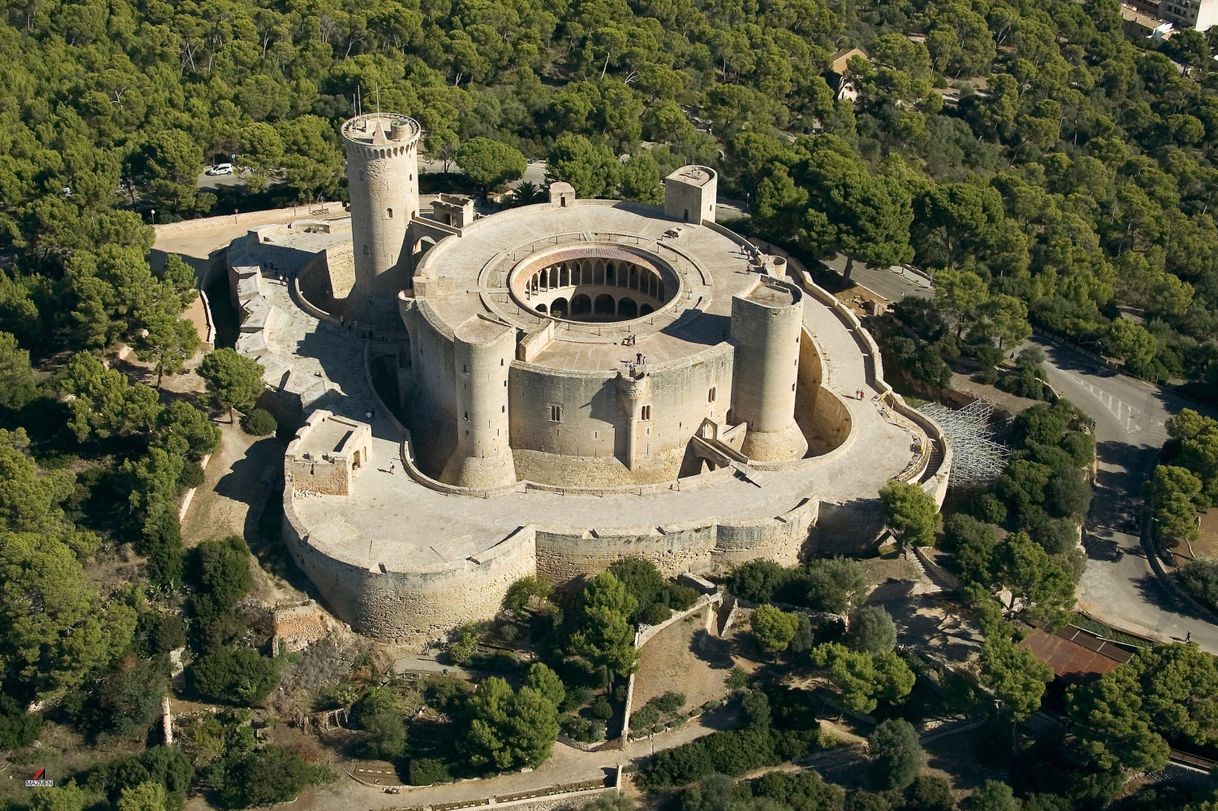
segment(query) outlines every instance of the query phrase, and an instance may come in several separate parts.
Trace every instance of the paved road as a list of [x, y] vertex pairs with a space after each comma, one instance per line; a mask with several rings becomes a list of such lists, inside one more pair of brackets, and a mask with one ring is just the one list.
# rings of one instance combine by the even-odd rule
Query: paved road
[[1083, 540], [1089, 557], [1079, 586], [1079, 607], [1111, 625], [1165, 641], [1183, 640], [1191, 632], [1191, 638], [1212, 653], [1218, 653], [1218, 628], [1179, 607], [1170, 593], [1154, 578], [1140, 538], [1137, 519], [1141, 504], [1140, 489], [1155, 463], [1156, 453], [1167, 437], [1164, 421], [1184, 407], [1199, 408], [1196, 404], [1138, 380], [1099, 367], [1083, 355], [1063, 347], [1046, 346], [1048, 380], [1063, 395], [1095, 419], [1098, 465], [1096, 493]]
[[[933, 294], [930, 281], [899, 266], [888, 268], [868, 268], [856, 262], [850, 278], [855, 282], [894, 302], [908, 295], [923, 297], [929, 297]], [[843, 257], [823, 262], [829, 269], [840, 274], [844, 271], [845, 261]]]
[[[1218, 655], [1218, 628], [1183, 609], [1155, 579], [1142, 546], [1137, 522], [1141, 487], [1153, 467], [1157, 451], [1166, 439], [1165, 421], [1182, 408], [1206, 409], [1132, 377], [1114, 373], [1071, 348], [1041, 344], [1047, 355], [1046, 372], [1051, 385], [1095, 420], [1098, 464], [1095, 499], [1085, 528], [1084, 543], [1088, 557], [1078, 588], [1080, 608], [1110, 625], [1167, 642], [1185, 639], [1188, 634], [1205, 649]], [[925, 280], [903, 271], [854, 267], [853, 280], [894, 301], [908, 295], [928, 296], [932, 293]], [[827, 263], [840, 273], [844, 261]]]

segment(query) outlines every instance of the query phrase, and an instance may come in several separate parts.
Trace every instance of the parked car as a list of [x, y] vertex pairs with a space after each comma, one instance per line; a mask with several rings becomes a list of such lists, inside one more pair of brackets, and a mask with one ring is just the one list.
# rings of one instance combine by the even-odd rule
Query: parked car
[[232, 163], [219, 163], [212, 166], [206, 170], [205, 174], [209, 176], [230, 175], [234, 174], [234, 167]]

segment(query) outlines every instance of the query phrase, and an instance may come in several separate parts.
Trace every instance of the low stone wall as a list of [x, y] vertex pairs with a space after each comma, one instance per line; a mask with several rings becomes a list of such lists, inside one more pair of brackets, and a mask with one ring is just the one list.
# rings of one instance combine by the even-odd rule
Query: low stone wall
[[916, 424], [934, 441], [938, 442], [944, 450], [942, 461], [935, 470], [926, 469], [919, 483], [935, 500], [937, 505], [941, 507], [946, 497], [953, 453], [950, 441], [939, 426], [920, 412], [906, 404], [903, 398], [884, 380], [881, 356], [878, 346], [853, 312], [835, 297], [816, 284], [806, 269], [786, 252], [769, 245], [770, 250], [788, 258], [804, 289], [819, 301], [828, 306], [847, 327], [864, 354], [868, 382], [886, 399], [890, 401], [895, 411]]
[[[178, 513], [179, 521], [183, 521], [197, 492], [198, 487], [192, 487], [186, 491], [179, 506]], [[199, 463], [201, 468], [205, 471], [213, 454], [207, 454], [200, 459]]]
[[211, 310], [209, 298], [203, 289], [199, 289], [198, 293], [200, 298], [200, 302], [203, 310], [205, 331], [203, 338], [204, 343], [211, 349], [215, 349], [216, 332], [213, 315]]
[[[284, 493], [284, 540], [298, 565], [313, 582], [333, 612], [361, 632], [380, 639], [413, 645], [442, 636], [458, 624], [494, 617], [511, 582], [538, 571], [560, 582], [603, 569], [624, 556], [638, 556], [652, 561], [669, 577], [688, 571], [710, 572], [762, 557], [793, 565], [818, 516], [819, 502], [807, 498], [786, 512], [767, 518], [697, 522], [676, 525], [628, 527], [604, 530], [523, 527], [484, 553], [444, 564], [421, 565], [408, 572], [392, 571], [383, 566], [345, 560], [324, 543], [324, 527], [311, 530], [301, 524], [294, 507], [294, 495], [289, 484]], [[413, 478], [426, 480], [426, 486], [475, 496], [465, 488], [451, 488], [428, 478], [413, 464], [409, 432], [380, 400], [368, 379], [368, 385], [376, 404], [402, 436], [400, 451], [403, 464]]]
[[535, 573], [534, 534], [528, 527], [519, 530], [484, 552], [461, 560], [437, 564], [422, 565], [407, 572], [390, 571], [382, 564], [360, 565], [346, 559], [303, 525], [295, 511], [289, 484], [285, 489], [283, 539], [296, 563], [321, 593], [330, 611], [358, 631], [378, 639], [413, 646], [444, 636], [454, 627], [467, 622], [491, 619], [498, 611], [508, 587], [518, 579]]
[[659, 526], [620, 527], [611, 531], [597, 530], [536, 528], [537, 571], [562, 583], [583, 574], [602, 571], [615, 561], [626, 556], [641, 557], [654, 563], [665, 576], [675, 576], [686, 571], [710, 573], [758, 558], [768, 558], [787, 566], [798, 562], [799, 553], [818, 517], [819, 501], [807, 498], [797, 506], [772, 518], [734, 520], [726, 519]]
[[[157, 239], [174, 238], [227, 224], [253, 226], [262, 225], [287, 213], [287, 208], [281, 209], [254, 211], [237, 214], [187, 220], [154, 226]], [[292, 219], [313, 216], [326, 216], [346, 214], [342, 202], [334, 201], [320, 204], [292, 206]]]
[[[681, 612], [672, 615], [669, 619], [654, 626], [643, 626], [636, 633], [634, 643], [635, 649], [640, 649], [649, 641], [665, 629], [684, 620], [692, 614], [703, 611], [711, 611], [722, 602], [723, 592], [717, 592], [712, 595], [702, 595], [695, 605]], [[630, 738], [630, 722], [633, 706], [635, 683], [635, 674], [631, 673], [628, 681], [626, 699], [624, 703], [624, 718], [620, 740], [623, 747]]]

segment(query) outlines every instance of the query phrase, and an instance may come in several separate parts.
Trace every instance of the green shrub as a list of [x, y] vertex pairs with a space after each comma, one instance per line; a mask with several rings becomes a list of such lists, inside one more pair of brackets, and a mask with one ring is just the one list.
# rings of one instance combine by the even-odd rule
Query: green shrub
[[632, 622], [639, 622], [649, 607], [660, 599], [666, 582], [656, 566], [645, 559], [634, 557], [625, 557], [610, 564], [609, 571], [635, 600], [635, 606], [630, 618]]
[[772, 772], [752, 782], [749, 786], [753, 797], [768, 799], [794, 811], [820, 811], [820, 809], [842, 809], [846, 791], [839, 786], [827, 783], [814, 770], [794, 773]]
[[149, 578], [153, 583], [163, 586], [175, 586], [181, 583], [183, 564], [183, 550], [181, 538], [180, 524], [176, 510], [171, 504], [162, 503], [150, 512], [144, 521], [137, 547], [139, 551], [148, 557], [147, 570]]
[[734, 666], [727, 675], [725, 682], [728, 688], [734, 691], [744, 688], [748, 682], [749, 676], [745, 671], [738, 667]]
[[481, 628], [476, 624], [467, 624], [457, 629], [453, 638], [449, 643], [447, 651], [448, 658], [450, 663], [459, 666], [464, 666], [471, 661], [478, 649], [478, 638]]
[[1193, 560], [1186, 564], [1177, 571], [1175, 576], [1184, 591], [1211, 610], [1218, 611], [1218, 562], [1199, 560]]
[[291, 801], [306, 787], [326, 782], [332, 776], [325, 767], [309, 763], [298, 755], [278, 746], [270, 746], [265, 749], [244, 752], [225, 759], [210, 774], [210, 782], [222, 808], [233, 809], [270, 805]]
[[636, 733], [649, 731], [660, 723], [661, 716], [661, 712], [650, 702], [632, 715], [631, 722], [631, 729]]
[[396, 694], [390, 688], [378, 687], [372, 689], [352, 705], [350, 715], [352, 724], [366, 733], [358, 748], [361, 755], [370, 759], [395, 760], [403, 754], [406, 742], [406, 726], [404, 713]]
[[643, 612], [640, 617], [640, 623], [646, 625], [658, 625], [668, 620], [672, 615], [672, 610], [667, 606], [659, 602], [655, 602], [648, 606]]
[[425, 684], [424, 695], [428, 706], [441, 711], [451, 711], [459, 707], [471, 690], [469, 683], [463, 679], [453, 676], [436, 674], [428, 677]]
[[673, 713], [679, 711], [684, 705], [687, 697], [681, 693], [670, 691], [651, 699], [647, 704], [653, 706], [662, 713]]
[[[90, 736], [112, 735], [130, 740], [144, 740], [150, 728], [160, 723], [162, 712], [161, 699], [169, 687], [170, 668], [168, 658], [163, 655], [145, 658], [130, 654], [101, 677], [92, 682], [86, 690], [73, 693], [64, 703], [64, 709], [74, 714], [76, 725]], [[80, 704], [74, 708], [70, 707], [73, 698], [80, 698]]]
[[205, 476], [204, 471], [200, 463], [194, 460], [187, 460], [183, 466], [177, 481], [177, 487], [179, 491], [184, 491], [198, 487], [203, 484]]
[[41, 729], [43, 719], [41, 713], [28, 713], [22, 703], [7, 695], [0, 694], [0, 750], [11, 750], [25, 746], [37, 739]]
[[255, 408], [243, 415], [240, 421], [242, 429], [248, 434], [254, 436], [267, 436], [276, 432], [278, 425], [272, 413], [261, 408]]
[[112, 801], [117, 800], [123, 789], [150, 782], [162, 786], [170, 796], [173, 808], [180, 808], [184, 805], [186, 796], [195, 775], [195, 770], [187, 755], [178, 747], [154, 746], [137, 755], [124, 756], [106, 762], [91, 770], [87, 779], [87, 786], [96, 791], [104, 792]]
[[415, 786], [422, 786], [453, 782], [453, 777], [447, 764], [442, 760], [435, 758], [419, 758], [410, 760], [407, 778], [410, 785]]
[[944, 778], [936, 775], [920, 775], [913, 782], [905, 794], [905, 803], [903, 807], [906, 811], [952, 811], [956, 806], [949, 784]]
[[873, 778], [880, 788], [901, 790], [911, 785], [926, 764], [926, 754], [922, 748], [917, 734], [912, 725], [902, 719], [892, 719], [880, 722], [868, 740], [868, 750], [871, 761], [871, 770]]
[[1007, 505], [993, 493], [985, 493], [976, 497], [971, 504], [970, 512], [982, 522], [1000, 525], [1006, 521], [1008, 513]]
[[700, 592], [693, 588], [679, 583], [673, 583], [666, 587], [667, 604], [670, 608], [680, 611], [690, 608], [695, 604], [700, 596]]
[[146, 657], [170, 652], [184, 646], [186, 642], [185, 624], [181, 617], [166, 612], [150, 611], [140, 615], [137, 623], [136, 638], [141, 653]]
[[591, 700], [593, 695], [593, 690], [586, 686], [578, 685], [568, 687], [563, 701], [560, 705], [560, 710], [564, 712], [570, 712], [583, 706]]
[[741, 713], [748, 727], [767, 727], [771, 725], [772, 719], [768, 696], [760, 690], [752, 690], [745, 692], [741, 700]]
[[204, 643], [209, 646], [222, 643], [244, 632], [245, 624], [236, 608], [252, 586], [251, 557], [248, 547], [240, 536], [234, 535], [227, 538], [202, 542], [193, 552], [191, 579], [195, 588], [191, 603]]
[[998, 380], [998, 374], [996, 370], [992, 368], [986, 368], [974, 373], [971, 377], [971, 381], [986, 385], [994, 385]]
[[816, 730], [791, 731], [786, 732], [767, 727], [753, 727], [745, 729], [717, 732], [683, 745], [657, 753], [640, 772], [640, 783], [650, 789], [664, 789], [685, 785], [715, 773], [736, 776], [760, 767], [773, 765], [806, 756], [819, 739]]
[[791, 573], [780, 565], [772, 561], [759, 559], [736, 567], [728, 577], [728, 588], [734, 594], [743, 599], [759, 603], [770, 603], [775, 596], [791, 579]]
[[612, 705], [606, 697], [600, 695], [592, 704], [589, 711], [596, 719], [608, 720], [612, 718], [614, 714], [614, 709]]
[[467, 667], [478, 670], [497, 672], [510, 672], [519, 669], [522, 663], [520, 658], [511, 651], [497, 650], [478, 650], [468, 658], [466, 663]]
[[196, 660], [189, 670], [191, 686], [200, 696], [211, 701], [249, 706], [261, 700], [277, 685], [280, 675], [280, 660], [264, 657], [255, 649], [221, 647], [213, 650]]
[[560, 726], [564, 734], [576, 741], [587, 743], [595, 743], [605, 739], [606, 729], [603, 721], [588, 719], [578, 716], [567, 716], [560, 720]]

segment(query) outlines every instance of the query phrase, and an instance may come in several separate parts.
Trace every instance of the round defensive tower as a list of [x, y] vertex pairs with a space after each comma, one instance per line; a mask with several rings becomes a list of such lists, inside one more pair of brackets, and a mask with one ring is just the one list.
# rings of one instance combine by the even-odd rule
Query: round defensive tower
[[802, 292], [794, 285], [762, 275], [751, 292], [733, 298], [731, 312], [731, 335], [736, 347], [736, 355], [733, 394], [733, 419], [748, 425], [742, 451], [750, 458], [766, 462], [801, 457], [808, 449], [807, 441], [794, 418], [802, 319]]
[[406, 241], [410, 220], [419, 214], [417, 154], [421, 128], [414, 119], [394, 113], [374, 113], [357, 116], [345, 122], [341, 130], [346, 154], [355, 270], [355, 281], [348, 300], [347, 313], [359, 321], [368, 323], [387, 322], [393, 319], [396, 292], [410, 286], [410, 251]]
[[457, 446], [449, 460], [442, 477], [445, 482], [459, 486], [480, 489], [489, 489], [516, 483], [516, 475], [509, 435], [510, 431], [508, 378], [510, 366], [515, 357], [516, 331], [508, 326], [480, 318], [471, 318], [455, 331], [453, 346], [456, 387]]

